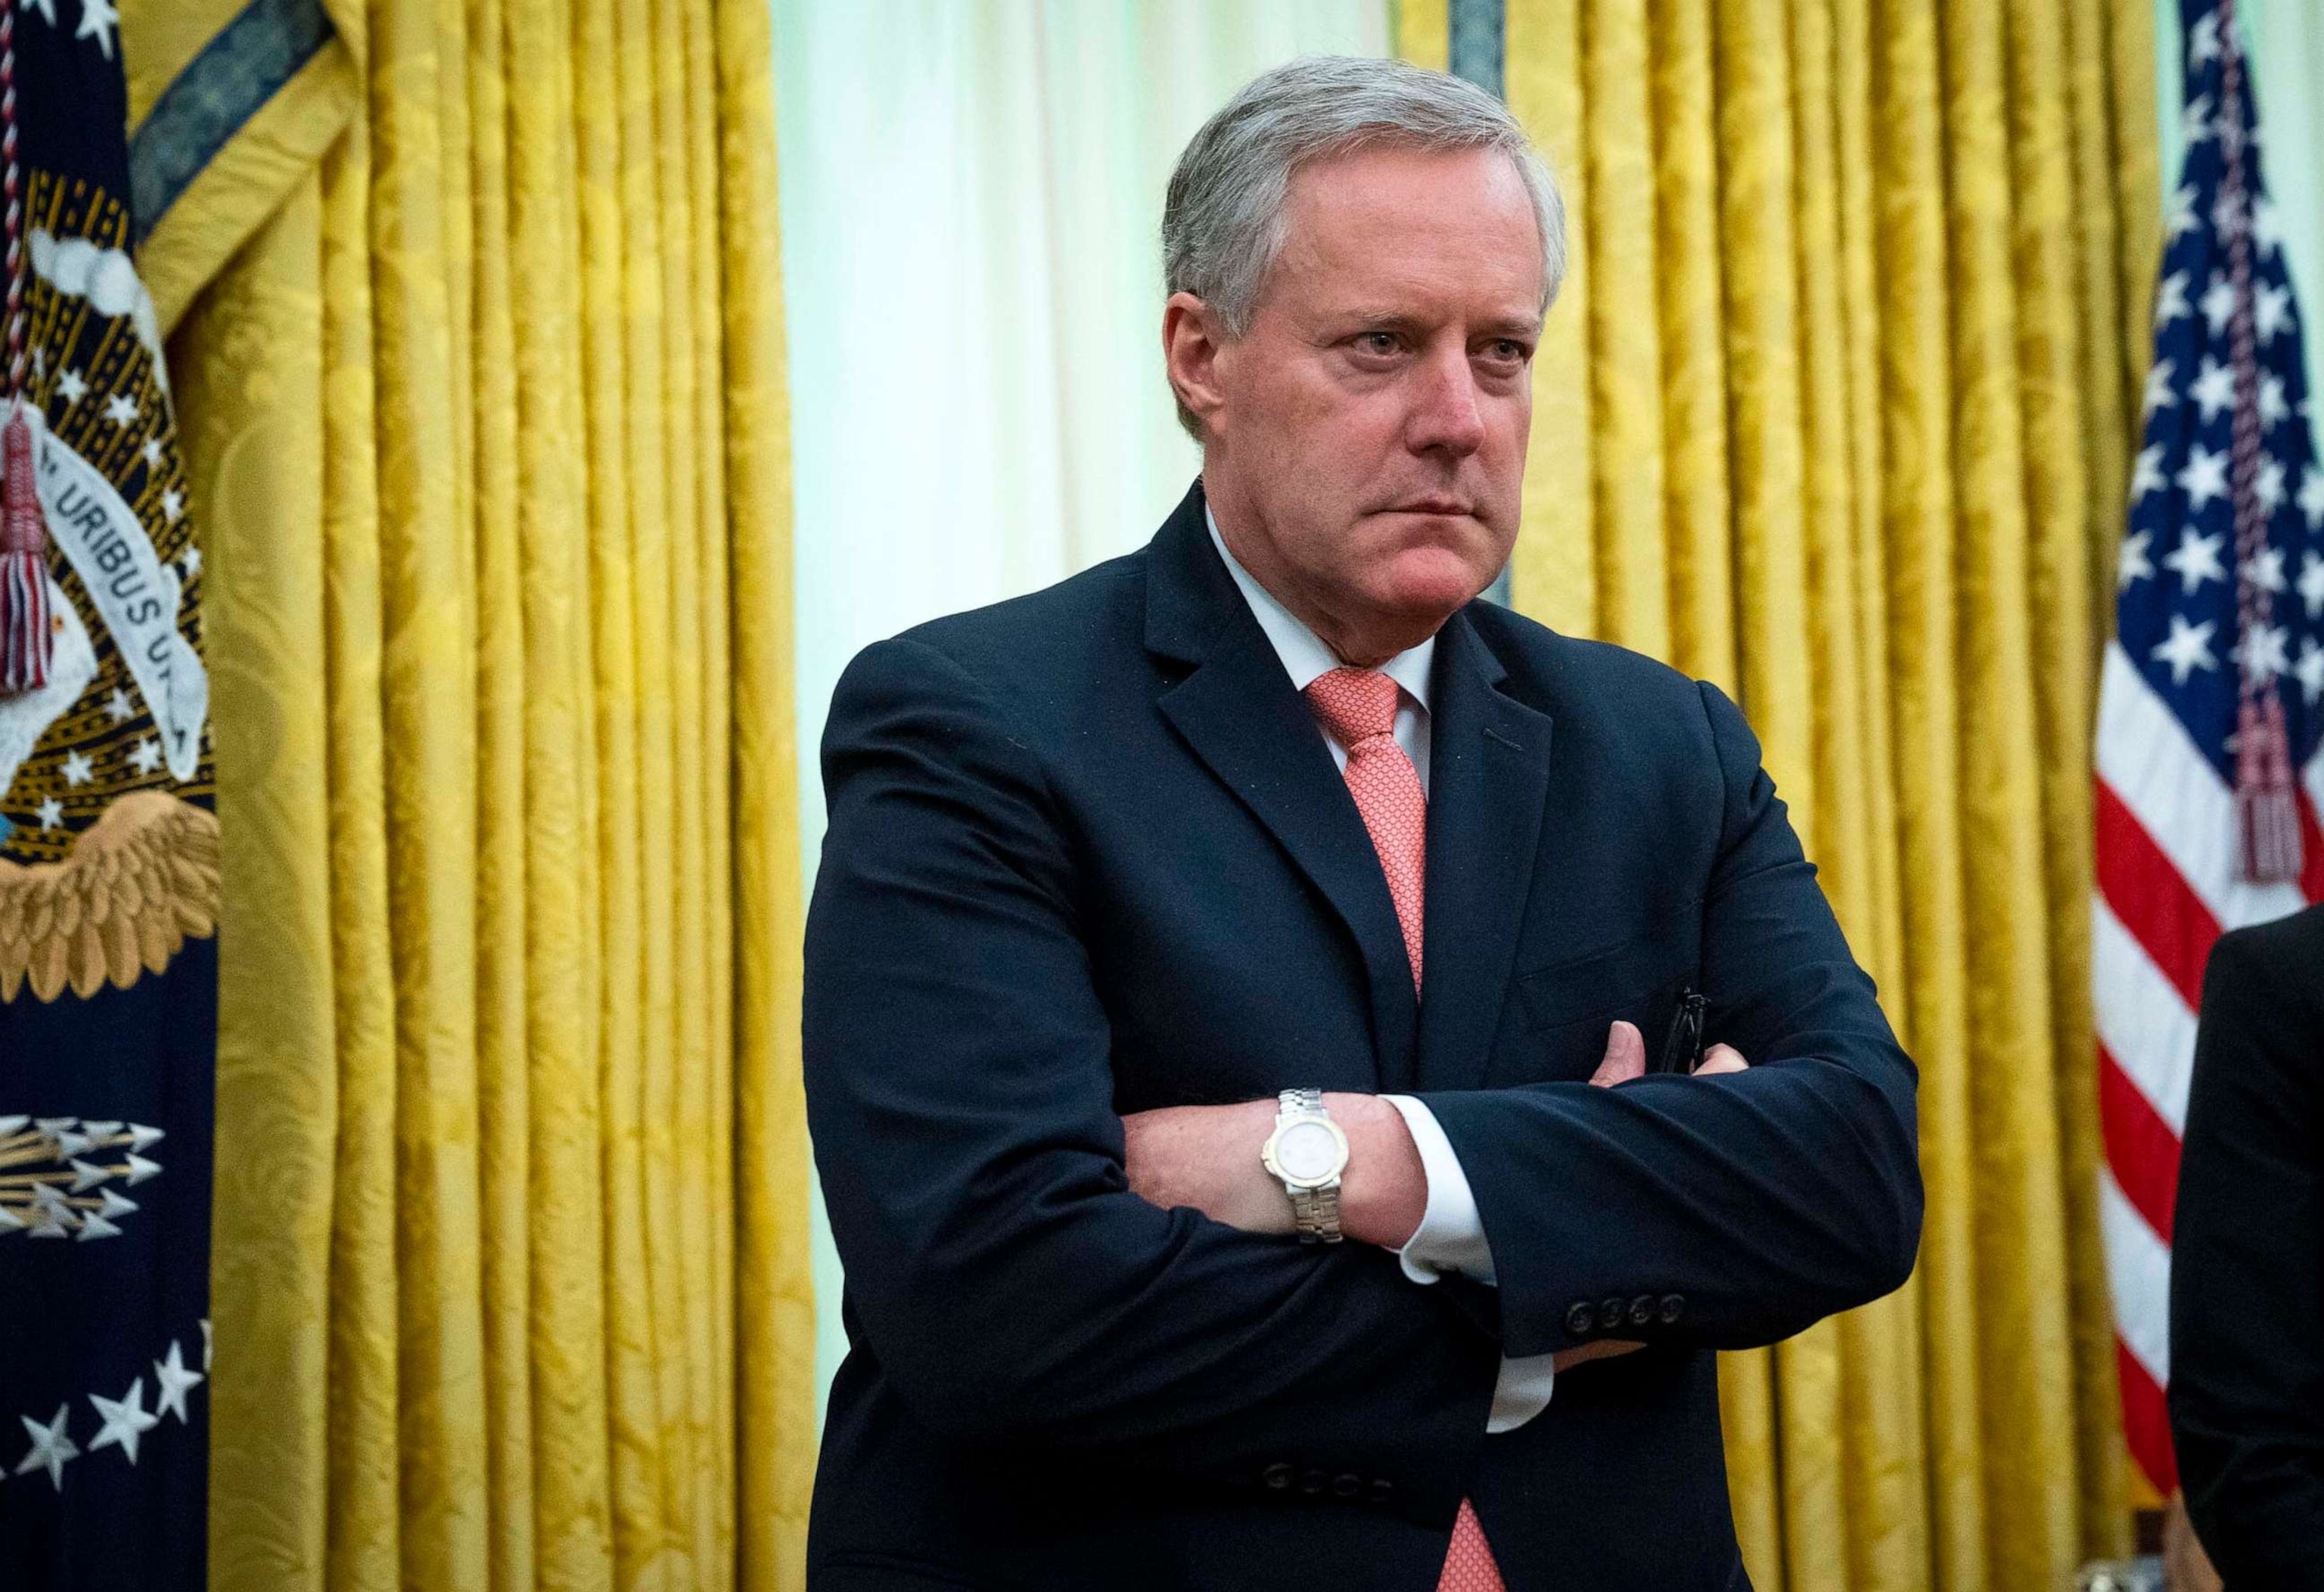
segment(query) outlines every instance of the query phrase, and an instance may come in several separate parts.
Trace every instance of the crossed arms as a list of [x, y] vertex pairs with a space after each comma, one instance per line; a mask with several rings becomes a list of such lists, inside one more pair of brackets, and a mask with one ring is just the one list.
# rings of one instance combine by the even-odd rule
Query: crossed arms
[[[1717, 1076], [1644, 1078], [1615, 1089], [1565, 1082], [1424, 1095], [1469, 1173], [1499, 1276], [1494, 1311], [1465, 1307], [1452, 1290], [1414, 1287], [1385, 1248], [1414, 1218], [1410, 1186], [1355, 1194], [1367, 1242], [1305, 1248], [1173, 1201], [1166, 1182], [1199, 1169], [1159, 1154], [1148, 1167], [1113, 1106], [1110, 1027], [1082, 934], [1070, 824], [1029, 737], [993, 691], [943, 650], [908, 638], [870, 649], [840, 683], [824, 749], [831, 824], [808, 930], [805, 1026], [807, 1099], [830, 1213], [864, 1339], [908, 1405], [931, 1429], [964, 1440], [1037, 1441], [1144, 1468], [1227, 1480], [1288, 1444], [1366, 1474], [1402, 1477], [1397, 1504], [1420, 1518], [1449, 1518], [1484, 1426], [1499, 1359], [1581, 1348], [1566, 1319], [1574, 1299], [1683, 1291], [1687, 1319], [1652, 1336], [1692, 1348], [1766, 1343], [1899, 1285], [1913, 1262], [1921, 1213], [1911, 1072], [1831, 917], [1738, 713], [1713, 691], [1702, 697], [1725, 778], [1719, 856], [1705, 895], [1702, 980], [1723, 996], [1720, 1033], [1760, 1064]], [[1167, 1122], [1135, 1126], [1150, 1148]]]
[[[1186, 1206], [1244, 1231], [1286, 1235], [1296, 1230], [1288, 1198], [1259, 1164], [1259, 1148], [1273, 1126], [1275, 1103], [1265, 1100], [1234, 1105], [1162, 1108], [1124, 1117], [1126, 1172], [1131, 1192], [1162, 1208]], [[1341, 1226], [1344, 1238], [1402, 1252], [1414, 1242], [1431, 1200], [1428, 1174], [1404, 1114], [1381, 1096], [1329, 1092], [1323, 1102], [1351, 1140], [1350, 1164], [1342, 1182]], [[1608, 1089], [1646, 1075], [1645, 1038], [1634, 1024], [1618, 1020], [1609, 1026], [1607, 1051], [1590, 1083]], [[1605, 1338], [1553, 1352], [1556, 1370], [1644, 1348], [1637, 1340]], [[1711, 1044], [1692, 1077], [1708, 1078], [1744, 1072], [1748, 1064], [1730, 1045]]]

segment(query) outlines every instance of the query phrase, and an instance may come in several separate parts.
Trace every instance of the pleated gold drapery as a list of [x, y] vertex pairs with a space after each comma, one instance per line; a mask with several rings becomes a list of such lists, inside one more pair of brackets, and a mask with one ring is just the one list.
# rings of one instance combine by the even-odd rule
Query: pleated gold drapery
[[[2119, 1550], [2127, 1527], [2107, 1305], [2095, 1228], [2097, 1136], [2088, 962], [2090, 714], [2136, 414], [2157, 235], [2150, 0], [1507, 0], [1506, 93], [1566, 185], [1578, 262], [1539, 352], [1525, 524], [1512, 571], [1516, 604], [1562, 630], [1616, 640], [1720, 683], [1744, 704], [1840, 918], [1920, 1067], [1928, 1216], [1917, 1276], [1893, 1298], [1722, 1365], [1722, 1402], [1737, 1522], [1757, 1584], [1797, 1592], [2028, 1592], [2064, 1586], [2085, 1553]], [[1401, 0], [1398, 42], [1411, 59], [1444, 65], [1443, 0]]]
[[224, 875], [214, 1312], [212, 1577], [220, 1588], [365, 1592], [798, 1586], [813, 1417], [797, 1029], [798, 856], [791, 704], [788, 484], [768, 13], [760, 0], [345, 0], [330, 8], [351, 85], [345, 129], [184, 315], [170, 346], [189, 461], [207, 531]]

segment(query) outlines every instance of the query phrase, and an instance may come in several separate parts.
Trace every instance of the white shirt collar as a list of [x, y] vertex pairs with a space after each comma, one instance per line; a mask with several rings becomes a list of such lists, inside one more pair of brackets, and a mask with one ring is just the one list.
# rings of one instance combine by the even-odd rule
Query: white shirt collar
[[[1204, 511], [1211, 537], [1230, 574], [1283, 663], [1296, 689], [1303, 692], [1316, 677], [1343, 666], [1329, 647], [1245, 569], [1226, 545], [1207, 503]], [[1435, 639], [1432, 636], [1379, 666], [1422, 712], [1429, 709], [1431, 667]]]

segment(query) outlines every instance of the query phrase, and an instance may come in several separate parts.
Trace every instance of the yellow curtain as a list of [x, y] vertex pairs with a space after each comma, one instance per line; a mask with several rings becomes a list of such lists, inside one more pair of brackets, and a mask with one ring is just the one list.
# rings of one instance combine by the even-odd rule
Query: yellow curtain
[[[1579, 244], [1537, 362], [1526, 515], [1512, 571], [1517, 606], [1563, 630], [1618, 640], [1718, 682], [1743, 702], [1843, 924], [1918, 1063], [1928, 1215], [1918, 1275], [1898, 1295], [1722, 1366], [1722, 1400], [1736, 1518], [1756, 1582], [1796, 1592], [2007, 1592], [2064, 1586], [2084, 1555], [2121, 1550], [2128, 1519], [2094, 1204], [2097, 1135], [2088, 966], [2090, 714], [2135, 424], [2157, 235], [2150, 0], [1506, 0], [1506, 95], [1561, 175]], [[1401, 0], [1398, 41], [1409, 59], [1444, 65], [1444, 0]]]
[[789, 494], [768, 14], [761, 0], [334, 0], [337, 134], [280, 174], [280, 195], [189, 303], [170, 345], [184, 442], [205, 532], [224, 876], [214, 1304], [212, 1578], [218, 1587], [349, 1592], [798, 1587], [813, 1446], [805, 1148], [797, 1063], [798, 867], [790, 693]]

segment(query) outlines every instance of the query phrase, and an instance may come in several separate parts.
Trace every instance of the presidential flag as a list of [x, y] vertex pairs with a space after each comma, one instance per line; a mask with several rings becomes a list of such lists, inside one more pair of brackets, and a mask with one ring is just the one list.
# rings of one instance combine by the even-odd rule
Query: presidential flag
[[2116, 637], [2106, 650], [2096, 751], [2097, 885], [2093, 950], [2103, 1141], [2100, 1210], [2116, 1320], [2118, 1368], [2128, 1446], [2149, 1481], [2165, 1495], [2178, 1485], [2164, 1404], [2170, 1366], [2167, 1325], [2172, 1214], [2203, 967], [2221, 931], [2284, 915], [2324, 896], [2324, 474], [2316, 465], [2299, 326], [2276, 212], [2267, 198], [2250, 78], [2230, 0], [2182, 0], [2185, 162], [2168, 207], [2167, 236], [2153, 309], [2154, 354], [2117, 577]]
[[133, 257], [121, 41], [109, 0], [0, 0], [0, 162], [5, 165], [7, 290], [0, 403], [0, 1587], [197, 1592], [205, 1583], [208, 1241], [218, 874], [199, 611], [202, 567], [178, 454], [159, 320]]

